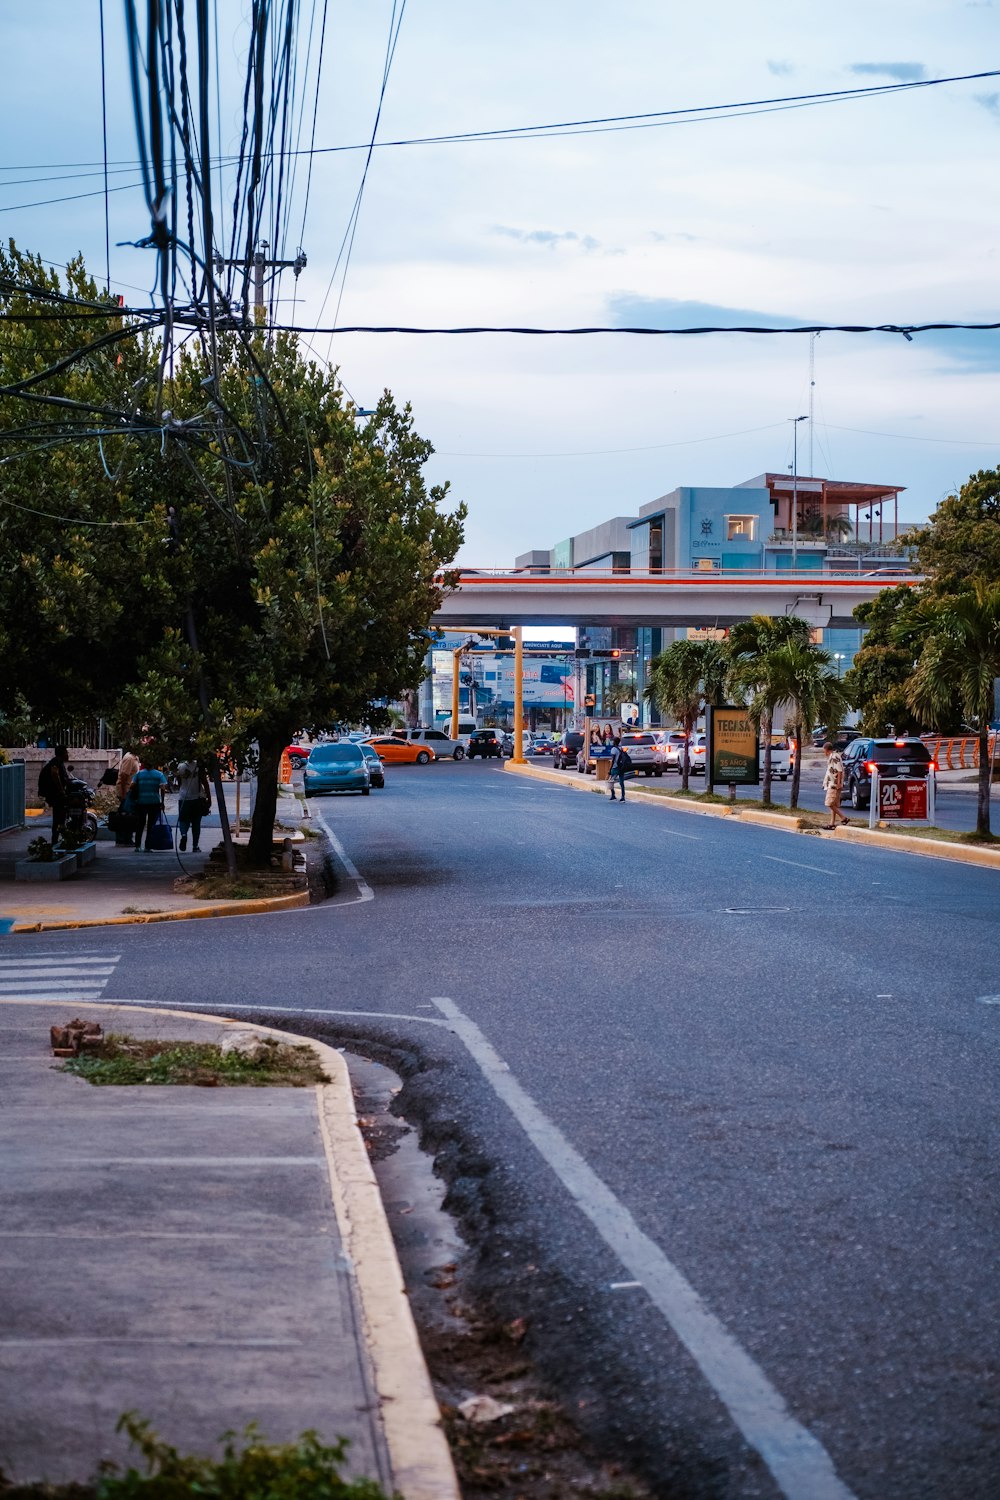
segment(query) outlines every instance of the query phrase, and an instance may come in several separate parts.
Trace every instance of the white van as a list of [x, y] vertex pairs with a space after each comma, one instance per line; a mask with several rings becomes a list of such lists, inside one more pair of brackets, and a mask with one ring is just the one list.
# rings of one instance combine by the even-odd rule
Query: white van
[[[772, 779], [788, 780], [791, 769], [791, 754], [790, 743], [787, 737], [783, 735], [771, 735], [771, 765]], [[759, 750], [760, 775], [763, 779], [764, 757], [764, 747], [762, 743]]]

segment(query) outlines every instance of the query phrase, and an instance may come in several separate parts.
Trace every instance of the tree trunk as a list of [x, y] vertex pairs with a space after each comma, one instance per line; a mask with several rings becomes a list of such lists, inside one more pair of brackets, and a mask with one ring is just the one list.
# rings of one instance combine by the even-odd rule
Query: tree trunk
[[682, 790], [686, 793], [689, 789], [690, 766], [689, 745], [690, 737], [693, 727], [693, 721], [686, 717], [683, 721], [683, 727], [685, 735], [682, 760]]
[[773, 714], [772, 710], [766, 710], [761, 717], [760, 731], [764, 740], [764, 751], [762, 799], [766, 807], [771, 804], [772, 768], [772, 748], [771, 741], [773, 721]]
[[419, 724], [419, 689], [404, 689], [402, 695], [405, 723], [407, 728], [417, 728]]
[[794, 757], [794, 764], [791, 787], [790, 802], [790, 809], [797, 810], [799, 793], [802, 757], [802, 722], [796, 719], [793, 735]]
[[989, 748], [989, 722], [983, 717], [980, 721], [980, 727], [978, 736], [979, 750], [979, 764], [976, 833], [981, 836], [990, 834], [990, 804], [992, 769]]
[[219, 813], [224, 854], [228, 876], [232, 879], [236, 874], [236, 860], [219, 760], [217, 756], [212, 756], [209, 765], [209, 778], [215, 793], [217, 808]]
[[248, 849], [250, 863], [259, 869], [268, 867], [272, 851], [278, 792], [278, 778], [282, 752], [289, 739], [291, 730], [260, 737], [257, 790]]

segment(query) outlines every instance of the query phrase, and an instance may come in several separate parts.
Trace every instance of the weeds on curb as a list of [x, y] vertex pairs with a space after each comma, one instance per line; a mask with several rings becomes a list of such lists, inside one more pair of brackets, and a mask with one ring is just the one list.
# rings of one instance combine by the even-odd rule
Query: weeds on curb
[[224, 1455], [218, 1460], [181, 1454], [155, 1434], [148, 1422], [129, 1412], [120, 1417], [116, 1431], [124, 1431], [141, 1457], [144, 1469], [132, 1467], [121, 1473], [117, 1465], [103, 1466], [95, 1479], [86, 1484], [20, 1486], [8, 1484], [0, 1473], [1, 1500], [186, 1500], [194, 1494], [206, 1500], [402, 1500], [397, 1491], [390, 1497], [378, 1483], [367, 1478], [345, 1479], [341, 1473], [349, 1444], [343, 1437], [330, 1446], [322, 1443], [314, 1431], [305, 1431], [294, 1443], [271, 1445], [263, 1439], [256, 1424], [250, 1424], [242, 1434], [223, 1433]]
[[329, 1081], [311, 1047], [280, 1042], [271, 1038], [263, 1038], [260, 1056], [254, 1057], [235, 1050], [223, 1055], [218, 1044], [134, 1038], [128, 1034], [110, 1033], [99, 1046], [63, 1064], [60, 1068], [96, 1085], [178, 1085], [274, 1087], [305, 1087]]

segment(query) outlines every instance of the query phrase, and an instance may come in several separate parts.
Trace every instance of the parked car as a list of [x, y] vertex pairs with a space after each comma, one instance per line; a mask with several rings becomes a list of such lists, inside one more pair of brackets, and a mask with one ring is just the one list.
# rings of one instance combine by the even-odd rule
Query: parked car
[[502, 759], [504, 754], [502, 732], [494, 728], [484, 728], [473, 731], [470, 737], [468, 749], [468, 758], [498, 758]]
[[572, 731], [568, 730], [563, 732], [556, 744], [553, 753], [553, 763], [555, 768], [566, 769], [576, 765], [578, 755], [581, 751], [584, 743], [584, 734], [579, 731]]
[[706, 733], [699, 733], [692, 736], [689, 754], [689, 768], [692, 775], [698, 774], [706, 775], [707, 737]]
[[[771, 735], [771, 767], [772, 777], [783, 780], [788, 779], [793, 763], [794, 746], [789, 738], [784, 735]], [[760, 777], [763, 778], [764, 750], [765, 745], [761, 744], [759, 754]]]
[[368, 743], [360, 743], [358, 746], [365, 758], [368, 768], [371, 786], [376, 789], [383, 789], [385, 785], [384, 768], [375, 747]]
[[311, 796], [344, 792], [358, 792], [366, 796], [370, 794], [370, 777], [366, 760], [359, 746], [348, 743], [328, 743], [313, 747], [306, 762], [304, 774], [305, 792]]
[[386, 764], [425, 764], [436, 758], [433, 751], [428, 745], [417, 744], [392, 736], [372, 737], [366, 742], [375, 749], [381, 761]]
[[307, 761], [312, 747], [294, 743], [287, 746], [284, 752], [289, 758], [293, 771], [301, 769]]
[[415, 744], [424, 745], [432, 750], [434, 758], [445, 758], [450, 756], [456, 761], [463, 759], [466, 753], [466, 744], [461, 737], [453, 739], [450, 735], [439, 729], [418, 728], [414, 729], [393, 731], [393, 737]]
[[870, 806], [872, 772], [877, 768], [881, 778], [892, 777], [925, 778], [936, 771], [936, 765], [927, 746], [919, 739], [906, 737], [881, 739], [858, 737], [849, 744], [843, 754], [845, 772], [842, 793], [855, 809], [864, 809]]
[[550, 734], [542, 732], [531, 733], [529, 741], [524, 745], [524, 756], [529, 757], [544, 757], [552, 755], [556, 747], [556, 743]]
[[628, 730], [621, 734], [619, 744], [628, 753], [637, 776], [640, 772], [647, 777], [663, 775], [665, 764], [662, 746], [652, 731]]
[[858, 729], [847, 726], [843, 726], [831, 732], [824, 726], [816, 726], [812, 732], [812, 743], [815, 748], [822, 748], [828, 739], [832, 740], [836, 748], [842, 751], [853, 741], [861, 737], [861, 733]]
[[674, 770], [680, 772], [682, 767], [683, 751], [687, 737], [682, 730], [660, 730], [655, 732], [661, 746], [664, 770]]

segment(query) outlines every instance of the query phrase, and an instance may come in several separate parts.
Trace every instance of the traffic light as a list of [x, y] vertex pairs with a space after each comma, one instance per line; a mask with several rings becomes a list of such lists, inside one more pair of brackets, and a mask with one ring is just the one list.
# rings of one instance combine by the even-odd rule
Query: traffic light
[[591, 654], [596, 659], [604, 659], [617, 660], [621, 658], [622, 654], [621, 650], [616, 648], [605, 650], [594, 650]]
[[575, 648], [574, 655], [575, 659], [579, 660], [591, 658], [592, 652], [590, 648], [582, 647]]

